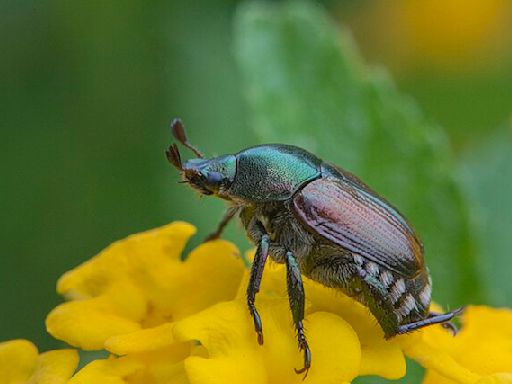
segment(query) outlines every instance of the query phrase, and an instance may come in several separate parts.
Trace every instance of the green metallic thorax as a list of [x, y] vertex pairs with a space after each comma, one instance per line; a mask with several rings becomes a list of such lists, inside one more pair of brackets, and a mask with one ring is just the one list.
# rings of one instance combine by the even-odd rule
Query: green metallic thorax
[[287, 200], [304, 184], [321, 176], [321, 160], [301, 148], [287, 145], [263, 145], [249, 148], [237, 154], [237, 174], [228, 192], [233, 198], [256, 203]]

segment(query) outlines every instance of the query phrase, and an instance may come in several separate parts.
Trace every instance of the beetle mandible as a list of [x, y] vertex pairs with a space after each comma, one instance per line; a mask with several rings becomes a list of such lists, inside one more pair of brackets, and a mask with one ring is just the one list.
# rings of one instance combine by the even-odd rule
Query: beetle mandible
[[263, 325], [254, 303], [267, 257], [286, 265], [289, 303], [297, 334], [299, 348], [304, 354], [304, 365], [297, 373], [307, 372], [311, 365], [311, 355], [303, 325], [305, 295], [301, 275], [306, 276], [326, 286], [339, 289], [369, 308], [382, 328], [386, 338], [412, 331], [431, 324], [441, 324], [455, 332], [456, 328], [450, 321], [462, 308], [443, 314], [430, 312], [432, 283], [423, 255], [423, 245], [412, 227], [400, 212], [351, 173], [325, 162], [303, 149], [291, 145], [273, 144], [251, 147], [234, 154], [205, 159], [200, 151], [188, 142], [181, 120], [175, 119], [171, 125], [173, 135], [180, 143], [194, 152], [197, 157], [183, 163], [177, 146], [173, 143], [166, 152], [169, 162], [181, 172], [184, 181], [204, 195], [213, 195], [227, 201], [229, 206], [216, 231], [207, 237], [206, 241], [218, 238], [229, 221], [238, 214], [251, 242], [257, 246], [247, 290], [247, 304], [252, 317], [259, 345], [263, 344]]

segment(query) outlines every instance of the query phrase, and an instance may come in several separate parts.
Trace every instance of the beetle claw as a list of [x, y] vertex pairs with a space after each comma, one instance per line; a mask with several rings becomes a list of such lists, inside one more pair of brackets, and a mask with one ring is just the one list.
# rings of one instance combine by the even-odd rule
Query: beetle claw
[[294, 368], [296, 374], [300, 374], [305, 373], [303, 379], [304, 380], [306, 379], [309, 369], [311, 365], [311, 353], [308, 345], [306, 341], [302, 339], [299, 343], [299, 350], [304, 351], [304, 367], [300, 369]]
[[438, 317], [445, 317], [444, 321], [440, 322], [440, 324], [443, 328], [447, 330], [454, 336], [456, 336], [459, 330], [457, 326], [452, 322], [449, 320], [456, 316], [461, 314], [464, 310], [464, 307], [461, 307], [445, 314], [441, 314], [436, 312], [431, 312], [429, 313], [429, 317], [430, 319]]
[[305, 367], [304, 367], [300, 369], [294, 368], [295, 373], [300, 375], [304, 373], [302, 380], [305, 380], [308, 374], [309, 368]]
[[458, 327], [453, 323], [451, 322], [446, 322], [441, 324], [442, 327], [450, 332], [451, 332], [452, 336], [456, 336], [459, 331]]
[[263, 345], [264, 341], [263, 334], [262, 332], [258, 332], [258, 336], [257, 337], [258, 343], [259, 345]]

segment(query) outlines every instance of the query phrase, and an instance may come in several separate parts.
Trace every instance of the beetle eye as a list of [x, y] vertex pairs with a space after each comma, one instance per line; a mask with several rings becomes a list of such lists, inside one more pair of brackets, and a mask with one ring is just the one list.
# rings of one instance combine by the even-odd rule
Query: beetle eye
[[219, 172], [218, 172], [212, 171], [214, 172], [209, 172], [207, 176], [207, 182], [210, 184], [216, 184], [220, 183], [223, 179], [224, 178], [222, 174]]

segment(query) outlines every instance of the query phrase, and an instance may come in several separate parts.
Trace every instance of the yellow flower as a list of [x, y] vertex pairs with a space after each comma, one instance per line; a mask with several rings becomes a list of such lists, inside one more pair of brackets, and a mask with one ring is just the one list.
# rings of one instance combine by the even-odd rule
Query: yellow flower
[[[206, 243], [194, 250], [183, 263], [181, 253], [188, 239], [196, 230], [186, 223], [174, 223], [167, 226], [133, 236], [112, 245], [88, 262], [63, 276], [58, 283], [58, 291], [71, 300], [52, 311], [47, 319], [48, 329], [54, 336], [84, 349], [105, 349], [113, 353], [109, 359], [93, 361], [74, 376], [70, 383], [110, 382], [115, 383], [191, 383], [195, 384], [234, 383], [302, 383], [303, 376], [295, 374], [293, 368], [301, 368], [302, 354], [298, 351], [288, 304], [284, 266], [270, 264], [265, 271], [257, 303], [263, 322], [265, 341], [263, 346], [258, 345], [252, 322], [246, 306], [245, 292], [249, 277], [233, 245], [224, 241]], [[305, 382], [318, 383], [346, 383], [360, 375], [378, 375], [392, 380], [405, 376], [404, 351], [429, 369], [426, 379], [429, 383], [449, 377], [463, 383], [474, 383], [490, 374], [507, 371], [498, 363], [484, 371], [472, 370], [477, 360], [454, 358], [459, 348], [467, 348], [468, 343], [474, 343], [473, 332], [489, 328], [484, 319], [493, 310], [482, 307], [478, 316], [472, 307], [464, 319], [468, 324], [456, 339], [438, 326], [387, 341], [376, 321], [365, 307], [339, 292], [306, 279], [304, 283], [307, 297], [305, 325], [313, 357], [313, 363]], [[492, 341], [507, 334], [505, 326]], [[499, 356], [506, 356], [506, 341]], [[506, 380], [505, 373], [501, 373], [495, 380]]]
[[378, 49], [380, 55], [387, 55], [386, 60], [399, 70], [407, 67], [461, 72], [485, 69], [487, 71], [497, 68], [509, 69], [511, 57], [509, 53], [512, 12], [511, 3], [506, 0], [400, 0], [391, 2], [385, 1], [370, 2], [358, 12], [357, 18], [364, 22], [353, 23], [357, 33], [366, 37], [361, 41], [367, 44], [368, 49]]
[[86, 350], [103, 349], [105, 343], [110, 337], [129, 333], [163, 323], [178, 320], [220, 301], [232, 299], [236, 293], [244, 268], [237, 258], [238, 250], [231, 244], [224, 241], [213, 242], [200, 246], [192, 252], [186, 262], [181, 261], [181, 253], [189, 237], [195, 233], [195, 228], [189, 224], [178, 222], [160, 228], [133, 236], [113, 244], [89, 261], [64, 275], [58, 282], [57, 291], [72, 301], [60, 305], [47, 316], [47, 328], [50, 334], [72, 345]]
[[28, 341], [24, 340], [14, 340], [0, 343], [0, 382], [3, 384], [20, 384], [24, 383], [53, 384], [64, 384], [73, 374], [78, 363], [78, 354], [76, 350], [66, 349], [49, 351], [39, 355], [36, 347]]
[[[236, 382], [287, 383], [302, 383], [303, 376], [295, 373], [293, 368], [301, 368], [302, 355], [298, 350], [287, 299], [285, 269], [280, 265], [269, 265], [265, 272], [257, 302], [264, 323], [265, 341], [263, 346], [258, 345], [252, 322], [246, 306], [245, 291], [249, 277], [234, 245], [224, 241], [206, 243], [194, 250], [184, 263], [181, 259], [181, 253], [187, 240], [196, 230], [186, 223], [174, 223], [167, 226], [127, 238], [110, 246], [94, 258], [66, 274], [59, 281], [57, 291], [72, 300], [55, 308], [49, 315], [47, 321], [48, 330], [53, 336], [83, 349], [106, 349], [114, 355], [108, 359], [93, 361], [76, 374], [71, 383], [84, 383], [91, 381], [125, 380], [148, 383], [179, 377], [185, 382], [196, 383]], [[305, 321], [314, 362], [306, 380], [310, 382], [348, 382], [360, 375], [372, 374], [390, 378], [400, 378], [406, 373], [404, 357], [397, 341], [385, 341], [382, 331], [366, 308], [340, 293], [306, 279], [308, 303]]]
[[129, 237], [112, 245], [86, 263], [67, 273], [59, 280], [57, 290], [70, 300], [56, 308], [47, 317], [48, 331], [57, 338], [82, 349], [104, 349], [110, 352], [110, 357], [92, 361], [73, 375], [77, 362], [77, 352], [72, 350], [51, 351], [38, 356], [36, 348], [25, 340], [0, 344], [0, 378], [8, 377], [8, 383], [57, 383], [156, 384], [165, 383], [188, 384], [252, 383], [349, 383], [358, 376], [373, 375], [394, 379], [405, 376], [405, 353], [427, 368], [425, 383], [467, 383], [486, 384], [510, 382], [512, 367], [512, 313], [508, 310], [497, 310], [485, 307], [469, 307], [463, 318], [464, 328], [455, 339], [439, 325], [386, 341], [382, 331], [367, 308], [341, 293], [309, 280], [304, 280], [307, 302], [304, 322], [312, 355], [312, 366], [306, 378], [293, 370], [302, 367], [303, 357], [299, 350], [288, 305], [285, 270], [282, 265], [270, 264], [266, 268], [256, 303], [262, 319], [265, 343], [259, 346], [244, 295], [250, 274], [244, 267], [236, 247], [225, 241], [208, 242], [193, 250], [184, 262], [180, 254], [195, 229], [187, 223], [174, 223], [169, 225]]
[[466, 309], [462, 319], [463, 327], [455, 339], [438, 327], [425, 328], [421, 333], [410, 335], [406, 339], [402, 336], [402, 345], [407, 354], [428, 368], [424, 384], [474, 383], [482, 384], [487, 383], [512, 383], [512, 311], [508, 309], [499, 309], [471, 306]]

